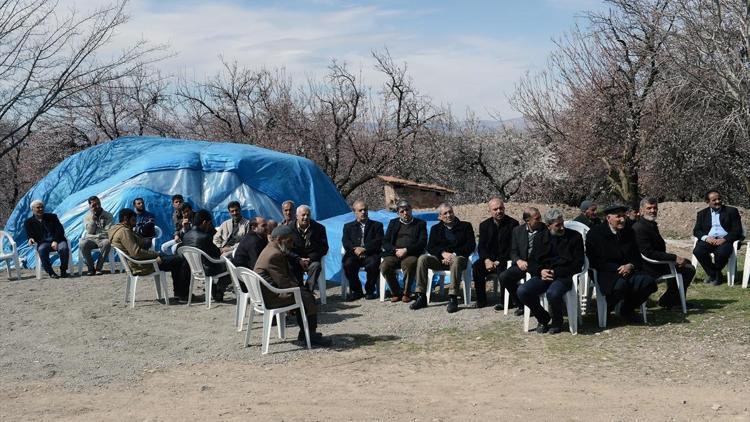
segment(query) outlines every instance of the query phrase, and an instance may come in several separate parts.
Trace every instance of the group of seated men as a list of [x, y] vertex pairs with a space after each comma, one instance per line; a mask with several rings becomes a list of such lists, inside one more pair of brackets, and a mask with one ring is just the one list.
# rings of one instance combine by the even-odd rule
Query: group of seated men
[[[486, 283], [494, 278], [509, 293], [509, 305], [519, 316], [526, 305], [538, 322], [537, 332], [562, 332], [565, 294], [572, 288], [573, 276], [581, 272], [585, 255], [597, 273], [599, 285], [610, 308], [622, 301], [620, 316], [629, 323], [641, 322], [634, 312], [657, 288], [655, 279], [670, 272], [668, 265], [645, 262], [641, 256], [658, 261], [674, 261], [687, 289], [696, 272], [689, 260], [666, 252], [665, 243], [657, 227], [658, 203], [654, 198], [643, 198], [636, 213], [640, 219], [630, 220], [626, 206], [612, 205], [603, 209], [603, 222], [596, 217], [597, 205], [590, 201], [581, 203], [581, 214], [576, 220], [591, 227], [585, 239], [576, 231], [564, 228], [562, 211], [552, 208], [543, 214], [532, 206], [523, 210], [523, 224], [505, 214], [505, 202], [497, 197], [488, 202], [490, 217], [480, 223], [478, 243], [471, 224], [457, 218], [450, 203], [438, 206], [438, 223], [427, 232], [426, 222], [414, 216], [409, 201], [401, 200], [395, 205], [399, 216], [391, 220], [384, 232], [383, 224], [369, 219], [367, 204], [359, 199], [352, 206], [355, 220], [344, 225], [342, 269], [349, 280], [357, 280], [360, 267], [366, 270], [366, 283], [353, 282], [347, 300], [376, 299], [381, 273], [389, 288], [391, 302], [411, 302], [410, 309], [417, 310], [427, 306], [426, 291], [431, 288], [429, 269], [450, 272], [447, 312], [457, 312], [461, 281], [476, 247], [479, 258], [472, 266], [477, 308], [487, 306]], [[321, 261], [329, 249], [325, 227], [311, 218], [310, 207], [286, 201], [282, 204], [282, 223], [260, 217], [247, 220], [242, 216], [239, 202], [228, 203], [229, 218], [215, 230], [211, 213], [203, 209], [195, 213], [180, 194], [172, 197], [174, 230], [173, 243], [160, 253], [150, 250], [154, 229], [154, 216], [146, 211], [142, 197], [133, 201], [134, 208], [119, 211], [119, 223], [112, 226], [112, 217], [95, 197], [90, 197], [81, 249], [91, 275], [98, 274], [112, 244], [135, 260], [156, 259], [161, 268], [172, 272], [175, 296], [180, 300], [188, 300], [190, 271], [182, 256], [170, 254], [172, 247], [194, 246], [216, 259], [231, 254], [234, 265], [253, 269], [275, 287], [312, 286], [320, 277]], [[705, 270], [712, 285], [722, 284], [721, 272], [732, 252], [732, 241], [744, 239], [738, 209], [723, 205], [720, 193], [713, 189], [705, 195], [709, 207], [698, 213], [693, 233], [697, 239], [694, 254]], [[56, 279], [49, 257], [50, 250], [60, 253], [61, 277], [66, 277], [70, 251], [61, 225], [55, 214], [44, 213], [44, 204], [38, 200], [31, 202], [32, 216], [25, 222], [30, 244], [35, 244], [45, 270]], [[302, 289], [314, 344], [328, 344], [317, 332], [317, 307], [311, 291]], [[658, 305], [669, 309], [681, 305], [676, 283], [672, 278]], [[285, 306], [292, 298], [262, 290], [270, 306]], [[213, 297], [220, 302], [231, 279], [224, 277], [213, 287]], [[206, 276], [226, 272], [225, 265], [204, 261]], [[141, 276], [153, 271], [152, 267], [133, 265], [133, 273]], [[549, 311], [540, 306], [539, 295], [546, 294]], [[95, 264], [91, 251], [98, 248], [102, 254]], [[403, 287], [398, 281], [398, 269], [403, 273]], [[504, 310], [504, 304], [498, 303], [494, 310]]]

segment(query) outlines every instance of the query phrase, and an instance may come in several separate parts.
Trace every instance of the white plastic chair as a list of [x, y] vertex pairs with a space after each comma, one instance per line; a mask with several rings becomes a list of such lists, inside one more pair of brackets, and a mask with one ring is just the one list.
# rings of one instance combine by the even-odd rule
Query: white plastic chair
[[165, 304], [169, 306], [169, 301], [166, 272], [162, 271], [159, 267], [156, 259], [144, 260], [135, 260], [116, 247], [112, 246], [112, 248], [119, 256], [128, 277], [125, 295], [125, 300], [126, 304], [130, 299], [130, 307], [134, 309], [136, 287], [140, 276], [133, 274], [130, 265], [132, 263], [142, 265], [153, 265], [154, 272], [148, 275], [153, 275], [157, 297], [157, 301], [163, 299]]
[[651, 259], [642, 254], [641, 255], [643, 260], [649, 263], [654, 264], [663, 264], [668, 265], [670, 269], [670, 273], [662, 276], [656, 279], [657, 282], [661, 280], [667, 280], [665, 279], [675, 278], [677, 285], [682, 306], [683, 314], [687, 314], [686, 299], [682, 274], [676, 271], [676, 261], [660, 261]]
[[[81, 244], [85, 239], [85, 234], [79, 239], [78, 250], [78, 275], [81, 276], [83, 272], [84, 259]], [[113, 246], [112, 248], [111, 246], [108, 258], [108, 263], [110, 267], [110, 272], [113, 274], [120, 271], [115, 260], [115, 255]], [[69, 243], [69, 248], [71, 247]]]
[[[252, 306], [249, 313], [247, 329], [244, 342], [244, 347], [248, 347], [250, 343], [250, 336], [254, 314], [263, 314], [262, 354], [268, 354], [273, 317], [276, 317], [279, 331], [279, 337], [283, 339], [285, 335], [285, 317], [287, 312], [296, 309], [301, 313], [307, 348], [311, 348], [309, 330], [300, 288], [298, 287], [283, 289], [276, 288], [268, 283], [263, 278], [253, 271], [242, 267], [238, 267], [236, 273], [239, 279], [243, 281], [247, 288], [249, 293], [250, 299], [249, 305]], [[271, 309], [267, 308], [264, 302], [261, 285], [273, 293], [281, 294], [284, 293], [292, 293], [295, 300], [294, 304], [284, 307]]]
[[[508, 316], [509, 300], [510, 298], [509, 293], [506, 288], [502, 288], [503, 299], [504, 307], [503, 314]], [[499, 281], [496, 277], [493, 281], [493, 284], [496, 295], [497, 293], [497, 286]], [[508, 260], [506, 264], [506, 269], [512, 267], [510, 266], [514, 263], [510, 260]], [[520, 282], [522, 283], [526, 280], [530, 279], [530, 274], [526, 273], [525, 279]]]
[[[580, 281], [584, 276], [588, 274], [589, 265], [587, 257], [584, 256], [584, 264], [582, 271], [572, 276], [573, 281], [571, 289], [567, 291], [563, 298], [566, 307], [568, 318], [570, 334], [577, 335], [578, 325], [582, 323], [582, 315], [579, 311], [580, 305], [578, 290]], [[529, 332], [530, 316], [530, 308], [524, 305], [524, 332]], [[548, 310], [548, 302], [546, 298], [546, 293], [542, 293], [539, 298], [544, 307]], [[528, 272], [526, 280], [530, 279]]]
[[[238, 276], [238, 269], [226, 255], [222, 258], [226, 264], [228, 272], [232, 281], [235, 293], [236, 301], [235, 324], [238, 332], [241, 332], [243, 328], [244, 318], [247, 306], [250, 304], [250, 296], [249, 292], [244, 292], [241, 287]], [[279, 336], [281, 337], [281, 325], [278, 324], [280, 332]]]
[[[40, 280], [42, 276], [42, 266], [40, 256], [37, 249], [37, 245], [36, 244], [32, 246], [34, 250], [35, 254], [35, 268], [36, 280]], [[57, 251], [50, 250], [50, 261], [52, 258], [52, 254], [57, 254], [59, 255]], [[70, 251], [70, 243], [66, 237], [65, 241], [67, 244]]]
[[162, 234], [162, 231], [159, 226], [154, 226], [155, 232], [155, 236], [151, 238], [151, 249], [155, 251], [156, 251], [156, 244], [157, 240], [161, 238]]
[[746, 249], [744, 265], [743, 266], [742, 288], [744, 289], [748, 288], [748, 283], [750, 279], [750, 244]]
[[[20, 271], [21, 265], [16, 243], [10, 234], [4, 231], [0, 231], [0, 261], [5, 263], [9, 280], [12, 276], [11, 267], [12, 262], [15, 266], [18, 281], [21, 279]], [[3, 243], [7, 241], [10, 247], [10, 252], [6, 252]]]
[[[598, 283], [598, 273], [595, 269], [591, 268], [591, 270], [593, 277], [593, 282], [596, 293], [597, 311], [599, 327], [602, 328], [606, 328], [608, 315], [607, 300]], [[644, 324], [647, 323], [647, 314], [646, 301], [641, 306], [641, 312]]]
[[[729, 258], [727, 265], [727, 283], [729, 287], [734, 286], [736, 277], [737, 267], [737, 259], [738, 251], [742, 241], [737, 240], [732, 243], [733, 251]], [[692, 265], [697, 269], [699, 263], [696, 256], [692, 254], [691, 259]], [[747, 288], [747, 270], [743, 270], [743, 288]], [[694, 240], [693, 245], [693, 249], [695, 249], [698, 239], [693, 237]], [[743, 227], [743, 236], [747, 236], [747, 231]], [[743, 267], [748, 269], [747, 258]], [[714, 255], [712, 252], [710, 255], [713, 261]], [[749, 253], [746, 250], [746, 259]]]
[[206, 276], [201, 257], [212, 263], [221, 264], [225, 262], [221, 259], [215, 259], [211, 257], [203, 251], [197, 248], [189, 246], [183, 246], [178, 249], [178, 253], [182, 255], [188, 263], [191, 271], [191, 277], [189, 289], [187, 306], [190, 306], [192, 297], [194, 283], [197, 280], [204, 282], [205, 290], [205, 303], [210, 310], [212, 285], [221, 277], [230, 274], [226, 271], [217, 275], [210, 276]]
[[[434, 276], [438, 276], [438, 285], [440, 289], [440, 294], [443, 298], [445, 294], [445, 280], [449, 278], [450, 272], [449, 270], [434, 270], [428, 269], [428, 288], [426, 292], [427, 303], [430, 304], [431, 294], [433, 287], [433, 283]], [[463, 272], [464, 273], [462, 278], [464, 302], [465, 306], [469, 305], [471, 298], [471, 287], [472, 281], [471, 260], [467, 258], [467, 265]]]
[[[582, 276], [583, 285], [579, 286], [580, 300], [580, 305], [579, 310], [582, 315], [587, 313], [588, 309], [588, 300], [592, 295], [588, 271]], [[585, 254], [586, 237], [590, 228], [584, 224], [579, 222], [570, 220], [571, 221], [564, 221], [564, 228], [574, 230], [581, 234], [584, 244], [584, 252]]]
[[[348, 291], [350, 287], [348, 278], [347, 278], [342, 265], [341, 278], [341, 294], [343, 299], [346, 300]], [[341, 261], [343, 264], [343, 256], [344, 256], [346, 252], [344, 247], [342, 245], [341, 250]], [[363, 271], [361, 267], [359, 272]]]

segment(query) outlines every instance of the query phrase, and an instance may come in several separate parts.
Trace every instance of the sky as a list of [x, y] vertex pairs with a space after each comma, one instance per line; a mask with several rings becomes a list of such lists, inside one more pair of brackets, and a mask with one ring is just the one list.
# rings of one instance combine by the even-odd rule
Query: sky
[[[511, 107], [509, 99], [518, 80], [526, 73], [542, 70], [554, 46], [552, 40], [559, 37], [580, 19], [585, 10], [607, 10], [602, 0], [500, 0], [494, 1], [386, 0], [372, 1], [334, 0], [230, 0], [208, 1], [184, 0], [130, 0], [125, 11], [131, 19], [119, 30], [112, 47], [120, 47], [139, 39], [145, 39], [154, 44], [167, 44], [173, 55], [158, 65], [164, 73], [202, 80], [221, 69], [221, 59], [253, 69], [266, 68], [283, 68], [299, 84], [310, 78], [321, 79], [332, 59], [345, 63], [370, 86], [377, 87], [384, 81], [374, 68], [371, 51], [387, 49], [397, 63], [405, 63], [418, 91], [432, 98], [433, 103], [447, 105], [460, 117], [469, 109], [482, 119], [498, 116], [503, 119], [517, 118], [520, 114]], [[101, 5], [101, 0], [69, 0], [65, 2], [80, 12], [89, 11]]]

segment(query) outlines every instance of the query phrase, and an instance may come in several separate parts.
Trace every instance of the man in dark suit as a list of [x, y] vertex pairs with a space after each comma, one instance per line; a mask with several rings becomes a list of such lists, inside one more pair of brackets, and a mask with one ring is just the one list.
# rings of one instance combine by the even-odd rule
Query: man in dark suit
[[[272, 233], [272, 239], [258, 257], [254, 270], [261, 277], [273, 286], [282, 289], [298, 287], [300, 283], [290, 271], [290, 265], [289, 261], [290, 249], [293, 243], [294, 231], [293, 227], [289, 225], [279, 225]], [[330, 341], [317, 332], [317, 316], [318, 308], [316, 304], [314, 294], [302, 287], [301, 294], [310, 333], [310, 340], [312, 344], [325, 347], [331, 345]], [[288, 293], [276, 294], [261, 285], [262, 293], [265, 304], [268, 308], [281, 308], [294, 303], [294, 296]], [[301, 312], [296, 312], [297, 324], [300, 329], [297, 340], [301, 343], [305, 342]]]
[[[664, 240], [660, 234], [657, 223], [658, 209], [658, 202], [656, 198], [642, 198], [640, 205], [640, 219], [632, 225], [640, 253], [647, 258], [659, 261], [674, 261], [676, 271], [682, 275], [684, 287], [686, 293], [696, 271], [688, 259], [666, 252], [666, 246]], [[666, 290], [657, 303], [662, 307], [667, 308], [677, 307], [681, 305], [676, 279], [672, 278], [668, 282]], [[656, 279], [671, 272], [667, 265], [644, 262], [644, 271]]]
[[308, 276], [308, 284], [312, 287], [319, 276], [322, 269], [321, 261], [328, 252], [329, 249], [325, 227], [311, 218], [311, 209], [306, 205], [300, 205], [296, 211], [296, 219], [294, 224], [289, 224], [293, 231], [293, 244], [290, 255], [291, 256], [293, 272], [301, 284], [302, 282], [305, 271]]
[[[34, 200], [31, 204], [32, 216], [26, 220], [24, 225], [29, 241], [29, 245], [35, 246], [40, 258], [41, 262], [36, 265], [41, 265], [51, 278], [56, 279], [60, 277], [64, 278], [68, 277], [67, 271], [70, 253], [68, 244], [65, 237], [64, 229], [59, 220], [56, 214], [44, 212], [44, 203], [40, 200]], [[59, 276], [54, 272], [49, 255], [51, 251], [56, 251], [60, 259], [60, 274]]]
[[[498, 280], [502, 287], [505, 288], [510, 296], [509, 307], [517, 306], [520, 303], [517, 296], [518, 282], [525, 278], [528, 268], [528, 260], [535, 248], [539, 247], [537, 244], [539, 239], [537, 235], [546, 229], [541, 219], [541, 215], [538, 209], [533, 207], [525, 208], [522, 216], [525, 224], [515, 227], [512, 232], [512, 236], [510, 258], [512, 262], [511, 266], [500, 274]], [[501, 311], [505, 308], [503, 303], [499, 303], [493, 308], [497, 311]], [[523, 308], [519, 306], [515, 313], [518, 317], [523, 314]]]
[[[406, 303], [410, 302], [409, 285], [414, 282], [418, 258], [424, 251], [427, 244], [427, 238], [426, 221], [413, 217], [410, 203], [402, 199], [396, 204], [399, 217], [392, 219], [388, 225], [383, 242], [382, 260], [380, 270], [389, 285], [391, 293], [391, 302], [396, 302], [400, 300]], [[396, 271], [400, 267], [404, 275], [404, 289], [402, 290], [398, 283]]]
[[[221, 259], [221, 251], [213, 242], [213, 238], [215, 231], [213, 221], [213, 217], [209, 211], [205, 210], [199, 210], [194, 216], [191, 229], [184, 234], [178, 249], [185, 246], [190, 246], [201, 250], [214, 259]], [[223, 302], [223, 296], [225, 288], [231, 283], [231, 278], [227, 275], [221, 277], [216, 285], [212, 285], [211, 297], [218, 302]], [[227, 271], [225, 263], [214, 263], [203, 258], [202, 262], [206, 276], [218, 275]]]
[[[358, 200], [353, 203], [352, 207], [356, 220], [343, 225], [342, 245], [345, 251], [342, 261], [343, 270], [352, 289], [347, 301], [356, 301], [364, 296], [369, 300], [376, 299], [378, 286], [380, 258], [384, 234], [382, 223], [370, 220], [368, 216], [368, 208], [364, 200]], [[363, 293], [358, 273], [361, 266], [365, 269], [367, 276], [365, 287], [365, 293]]]
[[258, 256], [268, 243], [267, 226], [266, 220], [262, 217], [255, 217], [249, 221], [250, 230], [241, 238], [235, 251], [231, 259], [234, 265], [238, 267], [244, 267], [250, 269], [254, 268]]
[[604, 211], [606, 218], [606, 222], [594, 227], [588, 232], [586, 239], [586, 249], [591, 267], [598, 271], [598, 283], [607, 301], [608, 306], [611, 310], [622, 299], [621, 315], [627, 322], [634, 323], [642, 322], [635, 314], [635, 309], [647, 300], [649, 295], [657, 291], [657, 286], [653, 277], [643, 272], [643, 263], [632, 227], [627, 227], [625, 222], [627, 207], [620, 205], [609, 205]]
[[[739, 213], [736, 208], [724, 205], [721, 194], [715, 190], [711, 190], [706, 193], [705, 199], [709, 206], [697, 213], [696, 222], [692, 234], [698, 239], [693, 252], [698, 261], [704, 269], [708, 277], [707, 282], [715, 286], [722, 284], [722, 270], [726, 265], [733, 251], [733, 242], [744, 239], [742, 225]], [[711, 258], [710, 254], [714, 254], [714, 259]]]
[[[558, 209], [550, 209], [544, 215], [544, 222], [548, 228], [538, 234], [539, 240], [528, 259], [528, 267], [527, 271], [532, 277], [520, 286], [517, 293], [521, 303], [530, 308], [531, 313], [537, 320], [539, 324], [536, 331], [541, 334], [547, 332], [554, 334], [562, 332], [563, 316], [565, 310], [563, 297], [572, 288], [574, 281], [572, 276], [581, 272], [584, 262], [584, 245], [582, 237], [579, 233], [573, 230], [564, 230], [563, 213]], [[549, 313], [540, 304], [539, 295], [545, 293], [549, 307]]]
[[460, 220], [455, 216], [452, 206], [446, 203], [441, 203], [437, 209], [440, 222], [431, 228], [427, 248], [428, 254], [419, 256], [417, 266], [417, 286], [416, 291], [417, 299], [411, 306], [412, 311], [428, 306], [425, 293], [431, 286], [432, 279], [428, 279], [428, 270], [449, 270], [451, 282], [449, 289], [449, 299], [447, 307], [447, 313], [455, 313], [458, 309], [457, 295], [460, 291], [460, 286], [462, 279], [462, 275], [468, 265], [469, 259], [475, 248], [475, 238], [472, 224]]
[[581, 213], [573, 220], [584, 224], [590, 228], [601, 223], [601, 220], [597, 217], [597, 213], [598, 205], [590, 200], [585, 200], [581, 202], [580, 207]]
[[510, 258], [510, 253], [513, 228], [518, 226], [518, 221], [506, 215], [504, 201], [499, 198], [491, 198], [488, 204], [491, 217], [480, 223], [479, 230], [478, 252], [479, 258], [473, 265], [473, 276], [477, 299], [476, 305], [479, 309], [486, 306], [486, 283], [488, 276], [497, 276], [507, 268], [507, 262]]

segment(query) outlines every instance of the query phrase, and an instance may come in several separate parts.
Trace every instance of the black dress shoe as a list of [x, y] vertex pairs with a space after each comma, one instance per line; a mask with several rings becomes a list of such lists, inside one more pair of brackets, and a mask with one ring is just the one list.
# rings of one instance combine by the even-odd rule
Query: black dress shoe
[[374, 292], [373, 292], [365, 294], [365, 299], [368, 300], [372, 300], [377, 299], [379, 298], [379, 294]]
[[351, 302], [356, 301], [364, 297], [364, 293], [356, 291], [351, 291], [347, 296], [346, 301]]
[[48, 273], [48, 274], [51, 279], [59, 279], [60, 277], [53, 271], [51, 272]]
[[622, 313], [621, 311], [621, 316], [624, 320], [630, 324], [636, 325], [640, 325], [643, 324], [643, 319], [638, 314], [637, 316], [634, 312], [630, 312]]
[[449, 301], [447, 305], [446, 309], [448, 313], [454, 313], [458, 311], [458, 303], [457, 298], [455, 295], [451, 295], [450, 297], [449, 295]]
[[70, 276], [67, 272], [66, 270], [62, 270], [60, 276], [60, 278], [69, 278]]
[[548, 333], [549, 329], [548, 323], [541, 323], [536, 327], [535, 331], [540, 334]]
[[483, 308], [487, 306], [486, 301], [483, 301], [477, 300], [476, 304], [476, 308], [478, 309]]
[[710, 281], [710, 284], [713, 286], [719, 286], [723, 284], [721, 280], [717, 278]]
[[427, 307], [427, 303], [426, 296], [423, 294], [419, 294], [416, 300], [410, 305], [410, 309], [414, 310], [418, 310]]
[[504, 311], [504, 307], [503, 303], [498, 303], [492, 308], [496, 311]]
[[553, 334], [558, 334], [562, 332], [562, 328], [559, 326], [550, 326], [548, 330], [548, 334], [555, 335]]

